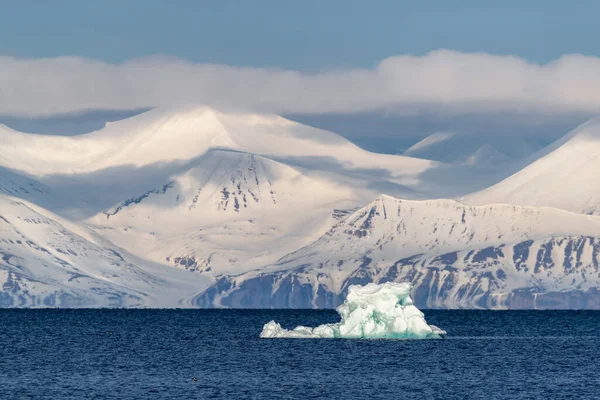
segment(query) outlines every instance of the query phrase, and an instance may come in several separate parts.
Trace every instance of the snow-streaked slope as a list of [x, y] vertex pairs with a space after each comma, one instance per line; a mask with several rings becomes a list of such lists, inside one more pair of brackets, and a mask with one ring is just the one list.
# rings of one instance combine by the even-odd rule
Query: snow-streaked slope
[[423, 139], [405, 151], [403, 155], [413, 157], [432, 160], [452, 164], [487, 166], [499, 166], [524, 159], [543, 147], [543, 142], [530, 139], [526, 139], [516, 136], [499, 136], [464, 134], [449, 132], [437, 132]]
[[464, 201], [470, 204], [506, 203], [521, 205], [549, 206], [586, 214], [600, 214], [600, 181], [597, 176], [600, 169], [600, 120], [594, 119], [582, 125], [537, 155], [537, 160], [501, 182], [489, 188], [465, 197]]
[[[600, 236], [600, 219], [545, 207], [521, 207], [506, 205], [469, 206], [452, 200], [409, 201], [382, 195], [370, 204], [357, 211], [333, 228], [316, 243], [298, 251], [294, 254], [281, 260], [286, 262], [312, 254], [340, 259], [347, 254], [365, 254], [372, 252], [385, 259], [397, 259], [420, 253], [435, 255], [448, 252], [523, 241], [551, 236], [568, 236], [573, 235]], [[318, 251], [312, 247], [319, 247]]]
[[201, 276], [173, 270], [167, 267], [145, 263], [90, 231], [28, 202], [10, 196], [0, 196], [0, 306], [59, 306], [66, 307], [129, 306], [142, 307], [149, 306], [162, 307], [185, 306], [188, 296], [207, 285], [208, 281]]
[[[538, 292], [559, 291], [600, 287], [598, 271], [598, 252], [600, 248], [600, 217], [581, 215], [546, 207], [523, 207], [504, 205], [470, 206], [449, 200], [409, 201], [381, 196], [371, 204], [357, 211], [333, 227], [317, 241], [283, 258], [276, 264], [238, 276], [220, 279], [197, 300], [201, 304], [260, 307], [321, 307], [335, 305], [348, 285], [357, 283], [410, 280], [419, 294], [427, 289], [428, 296], [415, 296], [422, 306], [439, 307], [501, 307], [510, 305], [509, 299], [520, 290], [533, 290]], [[495, 286], [489, 284], [492, 277], [503, 282]], [[249, 293], [263, 293], [253, 298]], [[550, 250], [539, 252], [549, 246]]]
[[294, 168], [258, 155], [228, 150], [214, 150], [201, 157], [194, 166], [184, 173], [173, 177], [163, 185], [122, 202], [89, 220], [96, 230], [121, 246], [153, 260], [212, 275], [217, 275], [228, 272], [239, 272], [274, 262], [282, 256], [316, 239], [330, 227], [334, 220], [330, 216], [335, 209], [355, 208], [366, 202], [365, 192], [355, 190], [351, 186], [337, 183], [318, 176], [309, 176]]

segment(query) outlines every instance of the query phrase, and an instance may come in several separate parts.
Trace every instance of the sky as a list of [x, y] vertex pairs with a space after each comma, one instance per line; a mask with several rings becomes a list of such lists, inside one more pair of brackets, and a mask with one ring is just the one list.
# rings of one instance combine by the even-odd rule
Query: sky
[[192, 62], [313, 71], [325, 68], [351, 67], [372, 68], [382, 59], [395, 55], [407, 54], [422, 55], [434, 50], [446, 49], [464, 52], [484, 52], [497, 55], [514, 55], [536, 63], [546, 63], [566, 54], [600, 55], [600, 43], [596, 40], [600, 32], [597, 22], [600, 6], [598, 1], [515, 0], [493, 1], [467, 0], [448, 1], [356, 0], [314, 0], [292, 1], [268, 0], [247, 1], [229, 0], [113, 0], [91, 1], [69, 0], [2, 0], [0, 54], [30, 58], [74, 55], [112, 63], [161, 54], [184, 59]]
[[[81, 114], [91, 113], [99, 124], [105, 114], [96, 110], [116, 110], [118, 116], [125, 111], [203, 102], [217, 107], [292, 115], [309, 123], [331, 125], [332, 118], [347, 135], [362, 136], [423, 136], [433, 129], [480, 130], [485, 127], [498, 132], [553, 132], [549, 137], [596, 114], [600, 108], [600, 25], [596, 24], [600, 1], [402, 1], [306, 0], [297, 2], [273, 0], [242, 1], [224, 0], [114, 0], [92, 1], [68, 0], [0, 0], [0, 121], [31, 130], [51, 130], [81, 121]], [[358, 132], [350, 132], [356, 121], [377, 121]], [[514, 128], [505, 128], [507, 119], [514, 122]]]

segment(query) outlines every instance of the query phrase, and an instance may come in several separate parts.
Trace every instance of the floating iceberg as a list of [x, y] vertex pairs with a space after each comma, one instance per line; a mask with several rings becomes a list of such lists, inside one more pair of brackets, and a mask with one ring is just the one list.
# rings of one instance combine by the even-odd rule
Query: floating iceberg
[[427, 324], [424, 318], [424, 314], [414, 305], [409, 295], [412, 285], [408, 283], [398, 283], [388, 282], [381, 285], [370, 283], [365, 286], [355, 285], [350, 286], [344, 303], [335, 310], [341, 315], [341, 322], [333, 324], [326, 324], [314, 328], [299, 326], [292, 330], [283, 329], [275, 320], [265, 324], [260, 335], [261, 338], [390, 338], [407, 339], [440, 338], [447, 332], [437, 327]]

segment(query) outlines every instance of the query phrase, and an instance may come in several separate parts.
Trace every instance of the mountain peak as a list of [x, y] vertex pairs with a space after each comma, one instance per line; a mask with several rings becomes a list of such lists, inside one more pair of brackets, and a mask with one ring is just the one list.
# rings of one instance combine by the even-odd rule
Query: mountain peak
[[580, 213], [593, 214], [600, 214], [600, 182], [597, 178], [597, 172], [600, 168], [600, 119], [594, 118], [578, 127], [537, 154], [537, 159], [513, 175], [491, 187], [465, 197], [465, 201], [470, 204], [508, 203], [508, 204], [538, 206], [549, 206]]

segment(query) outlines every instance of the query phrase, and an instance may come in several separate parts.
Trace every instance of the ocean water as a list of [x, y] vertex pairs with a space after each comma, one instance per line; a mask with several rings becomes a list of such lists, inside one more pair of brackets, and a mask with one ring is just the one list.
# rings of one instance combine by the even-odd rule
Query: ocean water
[[264, 323], [274, 319], [289, 329], [301, 324], [314, 326], [340, 320], [335, 311], [281, 310], [0, 310], [0, 399], [112, 399], [206, 399], [210, 398], [239, 399], [361, 399], [382, 398], [407, 399], [438, 398], [442, 399], [600, 398], [600, 311], [425, 311], [427, 321], [449, 331], [444, 340], [324, 340], [262, 339], [258, 337]]

